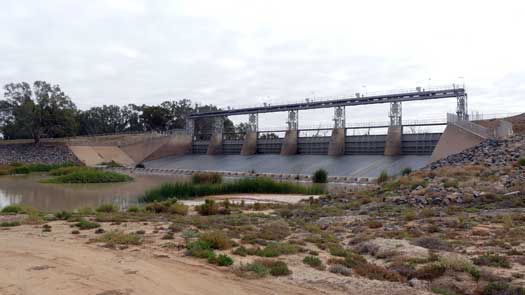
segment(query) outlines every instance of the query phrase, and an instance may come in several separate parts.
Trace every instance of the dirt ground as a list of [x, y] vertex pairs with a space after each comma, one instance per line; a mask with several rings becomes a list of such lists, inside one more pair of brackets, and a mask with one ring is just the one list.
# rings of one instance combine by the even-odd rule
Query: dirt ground
[[[241, 278], [222, 268], [213, 266], [188, 257], [182, 256], [181, 252], [162, 251], [155, 245], [134, 247], [124, 250], [107, 249], [95, 244], [86, 243], [93, 234], [84, 232], [79, 235], [72, 235], [68, 224], [61, 221], [48, 223], [54, 227], [52, 233], [42, 233], [41, 226], [25, 225], [0, 231], [0, 294], [5, 295], [34, 294], [45, 295], [49, 294], [102, 295], [156, 294], [316, 294], [428, 294], [428, 293], [391, 283], [353, 278], [345, 283], [344, 291], [339, 287], [331, 286], [330, 280], [319, 280], [314, 277], [308, 279], [284, 278], [280, 279], [270, 278], [252, 280]], [[127, 230], [142, 228], [150, 232], [153, 224], [128, 223]]]

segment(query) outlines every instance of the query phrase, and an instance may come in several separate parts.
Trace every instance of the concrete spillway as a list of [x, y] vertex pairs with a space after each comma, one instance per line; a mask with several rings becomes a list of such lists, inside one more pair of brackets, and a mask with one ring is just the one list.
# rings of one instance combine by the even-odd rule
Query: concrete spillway
[[330, 176], [376, 177], [385, 169], [390, 175], [399, 173], [401, 169], [408, 167], [415, 169], [423, 167], [430, 162], [430, 155], [407, 155], [392, 157], [380, 155], [351, 155], [336, 157], [321, 155], [299, 155], [285, 156], [269, 154], [260, 154], [252, 156], [228, 155], [188, 155], [167, 157], [155, 160], [144, 162], [146, 168], [174, 169], [185, 169], [201, 171], [222, 171], [268, 173], [303, 174], [310, 175], [316, 170], [321, 168], [327, 170]]

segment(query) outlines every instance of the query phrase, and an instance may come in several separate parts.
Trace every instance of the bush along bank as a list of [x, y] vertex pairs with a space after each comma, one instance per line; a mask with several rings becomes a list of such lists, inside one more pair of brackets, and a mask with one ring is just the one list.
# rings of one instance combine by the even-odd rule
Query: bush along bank
[[226, 194], [249, 193], [265, 193], [288, 194], [316, 194], [314, 195], [322, 194], [326, 191], [323, 186], [316, 185], [308, 186], [287, 182], [277, 182], [267, 178], [256, 178], [252, 179], [248, 178], [225, 183], [206, 183], [202, 184], [188, 183], [166, 183], [157, 188], [149, 190], [140, 198], [140, 202], [151, 202], [164, 200], [173, 198], [178, 199], [189, 199], [197, 197], [206, 196]]
[[77, 169], [57, 169], [50, 174], [57, 176], [45, 180], [41, 182], [46, 183], [107, 183], [124, 182], [133, 180], [133, 178], [125, 174], [118, 173], [109, 171], [105, 171], [91, 168], [82, 167]]

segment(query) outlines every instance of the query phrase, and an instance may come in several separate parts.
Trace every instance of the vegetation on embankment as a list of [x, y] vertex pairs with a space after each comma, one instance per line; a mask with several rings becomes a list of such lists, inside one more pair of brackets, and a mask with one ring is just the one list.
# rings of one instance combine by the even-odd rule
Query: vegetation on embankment
[[118, 173], [109, 171], [105, 171], [91, 168], [81, 167], [70, 167], [66, 168], [62, 168], [55, 170], [50, 173], [52, 175], [58, 175], [54, 177], [41, 182], [48, 183], [107, 183], [124, 182], [133, 180], [133, 178], [125, 174]]
[[60, 164], [46, 164], [40, 163], [28, 164], [12, 163], [8, 165], [0, 165], [0, 175], [24, 174], [27, 174], [35, 172], [49, 172], [53, 170], [65, 167], [75, 167], [76, 165], [74, 163], [67, 162]]
[[144, 195], [140, 199], [141, 202], [151, 202], [164, 200], [173, 198], [178, 199], [188, 199], [196, 197], [216, 195], [226, 194], [249, 193], [264, 193], [287, 194], [322, 194], [325, 192], [324, 187], [317, 185], [308, 186], [287, 182], [279, 182], [266, 178], [257, 178], [251, 179], [247, 178], [225, 183], [205, 183], [201, 184], [195, 183], [166, 183], [157, 188], [146, 191]]

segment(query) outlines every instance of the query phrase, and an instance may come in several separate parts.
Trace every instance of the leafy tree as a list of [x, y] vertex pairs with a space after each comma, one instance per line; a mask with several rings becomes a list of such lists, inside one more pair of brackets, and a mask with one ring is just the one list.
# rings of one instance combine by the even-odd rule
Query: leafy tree
[[16, 83], [11, 83], [4, 86], [4, 100], [0, 101], [0, 129], [6, 139], [32, 138], [37, 144], [42, 137], [58, 137], [71, 136], [76, 134], [78, 127], [78, 123], [76, 119], [77, 110], [75, 105], [67, 95], [61, 90], [59, 85], [52, 85], [43, 81], [35, 81], [32, 87], [26, 82]]

